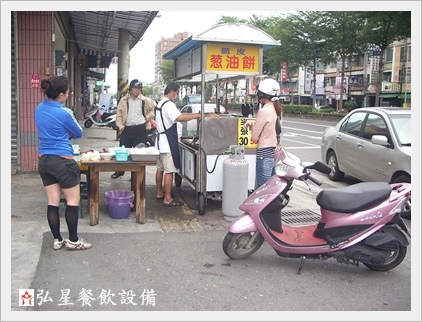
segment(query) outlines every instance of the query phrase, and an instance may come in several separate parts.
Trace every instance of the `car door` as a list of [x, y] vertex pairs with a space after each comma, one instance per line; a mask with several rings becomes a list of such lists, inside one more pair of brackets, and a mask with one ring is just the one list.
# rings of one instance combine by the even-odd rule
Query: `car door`
[[367, 112], [353, 112], [350, 116], [340, 127], [335, 139], [335, 152], [337, 156], [339, 166], [341, 171], [345, 172], [346, 174], [354, 176], [356, 170], [360, 165], [360, 161], [355, 153], [355, 151], [361, 130], [361, 128], [364, 122]]
[[[360, 162], [360, 166], [356, 168], [353, 176], [363, 181], [382, 181], [389, 182], [389, 177], [387, 171], [389, 156], [392, 149], [391, 133], [385, 121], [383, 116], [377, 113], [369, 113], [368, 116], [363, 125], [361, 135], [357, 142], [355, 153]], [[386, 136], [390, 145], [390, 147], [374, 144], [370, 141], [373, 135], [382, 135]]]

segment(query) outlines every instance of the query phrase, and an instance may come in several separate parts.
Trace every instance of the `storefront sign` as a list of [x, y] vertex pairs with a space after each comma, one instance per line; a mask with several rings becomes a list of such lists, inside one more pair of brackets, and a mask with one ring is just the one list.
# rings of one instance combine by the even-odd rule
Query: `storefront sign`
[[290, 93], [290, 89], [288, 88], [281, 88], [281, 95], [289, 95]]
[[40, 74], [31, 74], [31, 88], [40, 88]]
[[368, 91], [372, 94], [376, 93], [377, 89], [377, 86], [373, 84], [368, 86]]
[[234, 73], [245, 72], [258, 73], [261, 62], [259, 60], [259, 47], [256, 47], [232, 44], [208, 44], [206, 60], [206, 69], [209, 71], [221, 72], [221, 71]]

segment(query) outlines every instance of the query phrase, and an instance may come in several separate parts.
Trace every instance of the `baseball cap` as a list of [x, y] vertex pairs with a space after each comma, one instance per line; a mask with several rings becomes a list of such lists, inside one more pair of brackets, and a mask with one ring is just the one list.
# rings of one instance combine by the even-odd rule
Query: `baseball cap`
[[131, 81], [130, 84], [129, 89], [131, 89], [135, 87], [140, 88], [142, 88], [142, 83], [137, 79], [135, 79]]

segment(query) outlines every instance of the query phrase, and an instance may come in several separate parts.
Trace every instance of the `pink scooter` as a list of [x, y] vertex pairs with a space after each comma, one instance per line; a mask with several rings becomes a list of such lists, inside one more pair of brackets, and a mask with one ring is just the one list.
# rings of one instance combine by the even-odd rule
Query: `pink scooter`
[[275, 160], [275, 168], [276, 174], [263, 185], [254, 191], [239, 207], [245, 213], [236, 218], [229, 226], [223, 242], [223, 249], [226, 255], [233, 259], [243, 259], [255, 253], [266, 240], [280, 257], [294, 257], [302, 259], [297, 273], [300, 274], [306, 258], [322, 259], [334, 258], [341, 263], [351, 264], [358, 267], [360, 262], [372, 270], [386, 271], [397, 267], [405, 258], [409, 242], [403, 231], [410, 237], [410, 233], [400, 214], [411, 192], [411, 184], [407, 183], [364, 182], [341, 188], [331, 188], [320, 191], [316, 198], [321, 214], [317, 214], [311, 211], [300, 212], [294, 211], [282, 211], [290, 201], [288, 193], [292, 186], [294, 180], [311, 181], [318, 185], [323, 184], [311, 175], [311, 168], [327, 174], [331, 171], [329, 166], [319, 160], [311, 166], [303, 166], [295, 156], [289, 154], [282, 148]]

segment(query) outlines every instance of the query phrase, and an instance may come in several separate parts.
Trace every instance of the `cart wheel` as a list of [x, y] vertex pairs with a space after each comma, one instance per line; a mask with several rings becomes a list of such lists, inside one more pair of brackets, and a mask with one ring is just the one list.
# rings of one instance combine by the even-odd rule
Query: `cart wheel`
[[175, 185], [176, 187], [180, 187], [182, 182], [182, 177], [178, 174], [176, 172], [175, 176], [174, 181], [175, 179]]
[[200, 193], [198, 195], [198, 214], [202, 216], [203, 215], [205, 214], [205, 208], [206, 198], [204, 194]]

